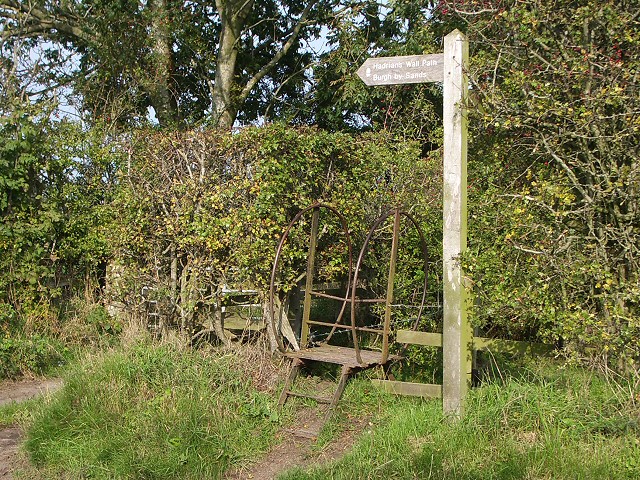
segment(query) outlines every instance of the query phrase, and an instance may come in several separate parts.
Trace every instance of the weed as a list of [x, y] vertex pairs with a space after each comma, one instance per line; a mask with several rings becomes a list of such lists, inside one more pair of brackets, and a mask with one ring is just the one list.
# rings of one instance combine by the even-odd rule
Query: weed
[[35, 334], [28, 337], [21, 335], [0, 337], [0, 378], [13, 378], [30, 373], [40, 375], [63, 363], [69, 352], [60, 342], [48, 337]]
[[34, 398], [21, 402], [13, 402], [0, 406], [0, 427], [4, 427], [16, 424], [28, 424], [32, 418], [32, 411], [37, 408], [38, 403], [43, 402], [44, 398]]

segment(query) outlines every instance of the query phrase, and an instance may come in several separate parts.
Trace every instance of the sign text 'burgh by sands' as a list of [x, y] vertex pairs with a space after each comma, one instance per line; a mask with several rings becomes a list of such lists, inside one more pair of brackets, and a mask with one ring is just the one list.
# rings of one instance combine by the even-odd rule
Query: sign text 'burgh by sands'
[[442, 82], [444, 75], [444, 54], [431, 54], [429, 55], [421, 55], [386, 57], [370, 58], [366, 60], [356, 73], [363, 81], [368, 86], [403, 84], [433, 82]]

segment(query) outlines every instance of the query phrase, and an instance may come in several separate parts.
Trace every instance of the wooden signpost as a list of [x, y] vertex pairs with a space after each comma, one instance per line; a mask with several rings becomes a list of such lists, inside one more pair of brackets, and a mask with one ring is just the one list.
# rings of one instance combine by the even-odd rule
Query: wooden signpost
[[465, 397], [471, 381], [471, 348], [472, 336], [467, 317], [467, 303], [460, 258], [466, 249], [467, 227], [467, 120], [466, 110], [468, 90], [468, 81], [466, 75], [468, 59], [468, 41], [460, 31], [454, 30], [444, 38], [444, 54], [370, 58], [357, 71], [358, 76], [369, 86], [434, 82], [443, 82], [444, 166], [443, 207], [443, 258], [444, 314], [442, 344], [443, 348], [443, 376], [442, 395], [444, 413], [457, 417], [461, 416]]

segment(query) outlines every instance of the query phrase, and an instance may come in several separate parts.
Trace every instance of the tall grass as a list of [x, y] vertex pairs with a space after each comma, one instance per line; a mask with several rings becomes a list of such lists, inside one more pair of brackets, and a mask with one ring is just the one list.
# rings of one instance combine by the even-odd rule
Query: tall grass
[[276, 394], [269, 389], [269, 378], [278, 375], [272, 366], [268, 373], [247, 365], [254, 361], [225, 351], [191, 351], [175, 346], [139, 342], [88, 357], [71, 367], [66, 374], [64, 388], [51, 402], [34, 412], [25, 447], [36, 468], [26, 476], [80, 478], [219, 478], [228, 467], [267, 450], [280, 423], [280, 415], [275, 404]]
[[440, 401], [423, 401], [405, 398], [386, 399], [372, 429], [365, 432], [351, 453], [336, 463], [308, 470], [298, 469], [281, 476], [282, 480], [319, 479], [534, 479], [640, 479], [640, 420], [629, 399], [621, 398], [616, 390], [602, 377], [581, 369], [541, 365], [530, 368], [518, 376], [495, 380], [472, 391], [469, 397], [465, 415], [459, 423], [443, 417]]
[[[35, 402], [25, 418], [29, 428], [26, 448], [36, 467], [23, 473], [24, 478], [154, 478], [221, 479], [225, 471], [261, 457], [277, 440], [277, 430], [294, 422], [290, 410], [278, 411], [276, 404], [283, 372], [262, 349], [250, 348], [191, 351], [171, 344], [157, 345], [138, 340], [74, 362], [65, 375], [65, 388], [46, 402]], [[456, 423], [442, 416], [441, 402], [392, 397], [374, 389], [363, 375], [350, 382], [331, 422], [320, 436], [316, 449], [322, 449], [356, 417], [366, 416], [371, 420], [349, 455], [332, 464], [284, 473], [283, 479], [530, 479], [640, 479], [640, 427], [638, 382], [612, 384], [606, 377], [587, 370], [538, 362], [516, 373], [500, 375], [470, 392], [464, 417]]]

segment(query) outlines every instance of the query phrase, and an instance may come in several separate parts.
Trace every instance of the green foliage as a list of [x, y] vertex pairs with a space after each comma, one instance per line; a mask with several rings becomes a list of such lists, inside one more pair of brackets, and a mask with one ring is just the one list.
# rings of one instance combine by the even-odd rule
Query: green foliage
[[[346, 216], [358, 249], [371, 223], [390, 206], [406, 206], [428, 227], [430, 251], [437, 258], [439, 233], [438, 188], [439, 168], [429, 159], [420, 159], [415, 143], [395, 141], [390, 135], [362, 135], [333, 134], [313, 129], [290, 129], [278, 124], [266, 127], [246, 129], [237, 134], [214, 132], [155, 133], [151, 139], [145, 131], [134, 142], [130, 166], [121, 172], [121, 187], [113, 208], [120, 212], [113, 228], [119, 260], [128, 272], [121, 279], [121, 298], [134, 304], [140, 300], [134, 296], [146, 285], [154, 288], [165, 303], [161, 309], [168, 318], [176, 311], [179, 315], [177, 322], [188, 330], [199, 324], [206, 324], [207, 317], [218, 302], [217, 295], [224, 285], [252, 287], [264, 292], [268, 285], [277, 243], [284, 228], [300, 210], [319, 200], [334, 206]], [[341, 230], [335, 219], [323, 218], [326, 223], [322, 234], [318, 265], [318, 280], [329, 281], [344, 278], [348, 265]], [[305, 271], [308, 233], [296, 231], [285, 250], [279, 281], [285, 290], [295, 285], [296, 278]], [[383, 247], [370, 261], [371, 270], [382, 268], [388, 260]], [[414, 279], [425, 273], [419, 264], [417, 270], [406, 268], [407, 277]], [[409, 234], [405, 251], [414, 253], [415, 236]]]
[[90, 349], [97, 348], [106, 348], [118, 343], [124, 327], [124, 322], [122, 318], [110, 315], [107, 310], [102, 304], [98, 304], [81, 297], [75, 297], [64, 301], [59, 314], [61, 318], [60, 328], [55, 337], [66, 345], [73, 349], [90, 347]]
[[470, 255], [468, 266], [476, 294], [476, 322], [497, 334], [540, 338], [564, 344], [573, 357], [596, 356], [622, 369], [640, 358], [637, 293], [639, 272], [638, 147], [640, 140], [636, 78], [639, 65], [640, 32], [634, 2], [545, 2], [533, 0], [522, 2], [493, 2], [489, 7], [478, 2], [441, 2], [434, 18], [443, 24], [466, 29], [472, 46], [473, 118], [473, 137], [470, 155]]
[[341, 131], [391, 131], [400, 138], [411, 140], [419, 140], [425, 150], [435, 150], [442, 145], [441, 111], [442, 107], [441, 87], [435, 84], [402, 85], [374, 88], [366, 86], [354, 73], [368, 57], [427, 54], [441, 51], [441, 42], [429, 19], [431, 14], [427, 4], [421, 9], [421, 2], [396, 1], [388, 4], [369, 2], [342, 15], [336, 20], [334, 29], [329, 32], [327, 39], [331, 48], [323, 55], [321, 64], [315, 69], [316, 87], [313, 91], [313, 100], [300, 108], [300, 116], [323, 128]]
[[53, 133], [47, 120], [47, 113], [35, 106], [31, 108], [17, 108], [3, 116], [0, 125], [0, 183], [2, 187], [0, 204], [2, 219], [0, 226], [0, 263], [3, 273], [0, 283], [0, 300], [3, 306], [0, 316], [0, 328], [4, 336], [8, 335], [15, 326], [27, 323], [38, 323], [38, 319], [51, 318], [46, 303], [41, 302], [41, 293], [50, 291], [49, 286], [55, 274], [55, 246], [62, 221], [60, 210], [61, 195], [67, 163], [64, 158], [54, 154], [54, 148], [46, 138]]
[[[217, 4], [171, 0], [151, 0], [143, 3], [136, 0], [52, 2], [40, 0], [23, 9], [14, 7], [11, 3], [0, 3], [0, 16], [4, 24], [2, 52], [8, 64], [16, 58], [27, 59], [36, 51], [41, 54], [35, 71], [21, 72], [25, 79], [36, 78], [39, 86], [44, 85], [65, 95], [71, 90], [80, 97], [80, 108], [91, 121], [104, 121], [124, 126], [146, 124], [149, 107], [153, 107], [156, 118], [164, 128], [203, 123], [218, 125], [216, 103], [224, 96], [225, 107], [234, 111], [227, 128], [231, 128], [237, 113], [241, 122], [254, 122], [260, 118], [277, 118], [286, 107], [302, 103], [311, 77], [310, 65], [316, 55], [308, 46], [331, 21], [341, 2], [329, 0], [314, 1], [297, 31], [297, 25], [307, 4], [288, 0], [264, 0], [245, 2], [230, 0]], [[240, 93], [252, 81], [250, 92]]]
[[114, 335], [120, 334], [122, 330], [122, 326], [119, 322], [114, 322], [112, 318], [103, 306], [97, 306], [88, 314], [85, 321], [89, 324], [95, 326], [95, 327], [101, 335], [107, 334]]
[[[65, 301], [79, 290], [97, 292], [96, 278], [113, 251], [116, 258], [108, 300], [118, 299], [129, 312], [139, 312], [158, 301], [159, 317], [188, 331], [209, 324], [224, 285], [252, 286], [264, 293], [278, 236], [294, 214], [320, 199], [346, 213], [358, 246], [367, 227], [389, 206], [402, 205], [419, 214], [433, 267], [426, 275], [431, 285], [437, 286], [440, 230], [440, 90], [432, 85], [367, 88], [352, 74], [366, 56], [428, 53], [441, 50], [440, 37], [455, 27], [467, 31], [472, 47], [469, 256], [464, 260], [475, 298], [474, 323], [490, 335], [555, 342], [576, 358], [597, 356], [624, 370], [640, 359], [638, 197], [638, 96], [636, 91], [640, 38], [634, 2], [558, 1], [440, 2], [402, 0], [382, 6], [370, 1], [352, 3], [336, 17], [334, 1], [318, 2], [297, 44], [254, 89], [239, 113], [241, 121], [254, 121], [260, 112], [337, 131], [386, 130], [396, 135], [350, 135], [276, 125], [229, 134], [203, 130], [161, 133], [145, 131], [118, 139], [101, 128], [86, 131], [69, 121], [51, 122], [49, 107], [16, 100], [22, 87], [9, 53], [18, 56], [37, 41], [17, 42], [22, 28], [39, 26], [37, 15], [48, 18], [50, 4], [35, 1], [23, 24], [9, 7], [0, 7], [10, 33], [3, 45], [3, 116], [0, 128], [0, 266], [6, 273], [0, 281], [0, 331], [10, 338], [16, 331], [60, 333], [62, 316], [75, 317]], [[58, 42], [66, 44], [79, 58], [77, 88], [97, 125], [98, 119], [132, 121], [142, 118], [164, 80], [184, 124], [196, 124], [211, 112], [211, 79], [215, 75], [221, 20], [212, 7], [200, 3], [122, 1], [61, 3], [57, 12], [60, 22], [85, 29], [50, 31], [44, 57], [52, 65], [65, 64]], [[303, 8], [297, 2], [255, 2], [237, 44], [240, 52], [233, 96], [276, 52], [280, 45], [270, 37], [286, 38]], [[345, 276], [344, 242], [337, 222], [325, 217], [318, 263], [318, 279], [339, 280]], [[425, 273], [417, 261], [416, 236], [404, 228], [397, 288], [398, 294], [413, 300]], [[288, 291], [305, 268], [304, 221], [286, 246], [279, 282]], [[319, 33], [319, 24], [329, 24], [329, 49], [314, 72], [317, 88], [308, 90], [304, 83], [311, 54], [302, 52], [302, 42]], [[388, 255], [388, 230], [382, 227], [367, 258], [366, 280], [371, 288], [384, 287], [383, 272]], [[161, 30], [171, 42], [172, 76], [160, 72], [156, 48]], [[437, 311], [424, 321], [425, 330], [438, 329]], [[94, 324], [115, 333], [119, 324], [105, 320]], [[60, 79], [59, 70], [40, 68], [47, 75]], [[111, 199], [115, 182], [119, 182], [116, 200]], [[397, 140], [418, 138], [419, 144]], [[402, 312], [407, 324], [413, 313]], [[421, 160], [419, 151], [433, 153]], [[276, 84], [278, 96], [268, 96]]]
[[82, 268], [81, 261], [93, 265], [103, 260], [106, 250], [104, 239], [99, 237], [98, 225], [103, 222], [96, 218], [99, 204], [104, 203], [107, 193], [108, 170], [112, 167], [115, 157], [108, 154], [96, 155], [98, 149], [94, 132], [84, 133], [79, 130], [79, 125], [67, 121], [51, 122], [48, 112], [37, 105], [24, 109], [18, 108], [4, 115], [0, 127], [0, 146], [2, 196], [0, 202], [3, 221], [0, 233], [0, 246], [3, 250], [4, 267], [9, 274], [2, 281], [35, 285], [45, 289], [45, 280], [54, 280], [59, 261], [69, 260], [77, 263], [76, 268]]
[[116, 181], [116, 171], [126, 154], [121, 148], [120, 142], [112, 136], [107, 128], [100, 125], [86, 131], [81, 130], [79, 125], [74, 123], [68, 127], [64, 134], [58, 134], [54, 148], [58, 151], [68, 151], [71, 163], [62, 192], [63, 201], [59, 207], [64, 219], [61, 230], [57, 256], [68, 264], [64, 267], [65, 273], [72, 277], [82, 273], [96, 272], [111, 254], [108, 224], [114, 214], [109, 207]]
[[61, 365], [65, 360], [66, 349], [58, 342], [54, 342], [51, 338], [35, 335], [27, 337], [19, 335], [0, 337], [0, 378], [14, 378], [28, 373], [41, 375], [50, 371], [53, 367]]
[[90, 299], [102, 263], [108, 255], [108, 245], [103, 227], [106, 213], [104, 209], [110, 187], [109, 171], [113, 168], [116, 157], [108, 147], [97, 141], [99, 134], [94, 131], [83, 132], [78, 124], [66, 120], [54, 121], [51, 117], [51, 107], [45, 103], [24, 104], [17, 98], [5, 103], [0, 123], [0, 267], [3, 272], [0, 282], [0, 335], [3, 339], [5, 355], [0, 375], [14, 375], [18, 372], [41, 372], [47, 359], [55, 360], [58, 356], [49, 353], [56, 345], [45, 346], [45, 338], [55, 337], [63, 331], [68, 300], [80, 291]]

